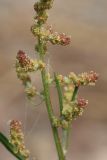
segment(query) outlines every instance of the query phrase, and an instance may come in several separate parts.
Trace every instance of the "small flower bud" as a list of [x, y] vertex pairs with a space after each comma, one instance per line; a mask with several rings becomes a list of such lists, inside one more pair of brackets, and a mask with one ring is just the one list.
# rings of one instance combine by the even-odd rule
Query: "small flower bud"
[[34, 24], [34, 25], [31, 26], [31, 32], [32, 32], [34, 36], [39, 36], [41, 34], [39, 26]]
[[89, 76], [88, 74], [88, 79], [90, 83], [95, 83], [98, 79], [99, 75], [95, 72], [94, 71], [90, 71]]
[[52, 79], [50, 73], [47, 73], [46, 78], [48, 84], [52, 84], [53, 81], [53, 77]]
[[64, 79], [64, 83], [66, 84], [70, 84], [71, 81], [70, 81], [69, 77], [65, 76]]
[[31, 80], [31, 79], [29, 75], [24, 72], [20, 72], [16, 70], [18, 78], [24, 83], [22, 84], [26, 84], [28, 81], [30, 84]]
[[53, 126], [58, 127], [60, 127], [61, 126], [60, 121], [61, 120], [59, 120], [55, 117], [53, 115], [52, 120], [52, 122]]
[[42, 15], [38, 16], [40, 15], [35, 16], [35, 18], [34, 18], [37, 22], [41, 23], [45, 23], [47, 20], [48, 16], [46, 12], [43, 12]]
[[25, 92], [27, 96], [29, 99], [34, 97], [37, 93], [37, 91], [35, 87], [31, 85], [32, 86], [26, 86], [25, 88]]
[[40, 60], [38, 62], [38, 69], [43, 70], [45, 67], [46, 66], [44, 62]]
[[68, 119], [68, 121], [72, 119], [73, 108], [72, 105], [74, 104], [70, 103], [64, 102], [63, 107], [62, 114], [67, 121]]
[[81, 108], [77, 106], [75, 106], [73, 112], [72, 116], [75, 121], [77, 118], [77, 117], [82, 116], [83, 112], [84, 112], [84, 108]]
[[62, 120], [61, 123], [61, 125], [63, 129], [67, 129], [69, 126], [69, 121], [65, 120]]
[[69, 75], [70, 80], [72, 81], [74, 85], [79, 86], [80, 84], [78, 76], [73, 72], [72, 71]]
[[77, 102], [77, 106], [81, 108], [85, 108], [88, 104], [88, 100], [86, 100], [83, 98], [78, 98]]
[[59, 83], [63, 84], [64, 82], [64, 77], [61, 75], [57, 75], [57, 80], [58, 78]]
[[64, 34], [58, 34], [57, 32], [53, 33], [52, 32], [51, 30], [49, 37], [49, 41], [53, 44], [56, 45], [54, 44], [61, 45], [65, 46], [70, 44], [71, 40], [72, 39]]
[[64, 45], [65, 46], [70, 44], [71, 40], [72, 39], [64, 34], [59, 34], [60, 40], [61, 45]]

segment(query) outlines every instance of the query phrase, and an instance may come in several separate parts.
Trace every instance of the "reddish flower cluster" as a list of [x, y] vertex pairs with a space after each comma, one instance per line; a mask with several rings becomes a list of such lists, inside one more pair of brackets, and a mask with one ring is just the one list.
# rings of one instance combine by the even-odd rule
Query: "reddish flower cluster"
[[89, 82], [95, 83], [98, 79], [98, 77], [99, 77], [97, 73], [93, 71], [90, 71], [89, 76], [88, 74], [88, 78]]
[[70, 36], [65, 35], [64, 33], [62, 34], [56, 33], [58, 32], [53, 32], [52, 30], [48, 30], [50, 31], [48, 38], [48, 39], [51, 43], [55, 45], [55, 44], [60, 45], [61, 45], [65, 46], [70, 44], [71, 40]]
[[16, 57], [18, 60], [21, 66], [22, 67], [23, 67], [29, 64], [30, 63], [30, 59], [29, 58], [26, 54], [26, 53], [20, 50], [19, 51], [17, 54], [17, 57]]
[[[54, 45], [60, 45], [64, 46], [69, 45], [71, 41], [71, 37], [66, 35], [67, 34], [55, 32], [52, 28], [52, 26], [48, 26], [45, 28], [41, 28], [41, 31], [38, 26], [39, 25], [33, 25], [31, 28], [31, 30], [34, 35], [34, 36], [39, 37], [43, 38], [41, 39], [43, 40], [47, 43], [48, 42], [50, 42]], [[38, 18], [44, 18], [39, 16], [38, 16]]]
[[83, 108], [87, 106], [88, 102], [88, 100], [86, 100], [83, 98], [78, 98], [77, 103], [78, 107]]
[[81, 84], [87, 84], [91, 85], [92, 84], [96, 84], [94, 83], [98, 80], [98, 76], [99, 77], [97, 73], [93, 71], [88, 72], [90, 73], [85, 72], [79, 75], [79, 80]]
[[61, 45], [65, 45], [63, 46], [68, 45], [69, 45], [71, 41], [71, 38], [67, 36], [63, 33], [64, 34], [59, 34], [60, 40]]
[[20, 132], [22, 126], [21, 122], [16, 120], [12, 120], [10, 123], [10, 129], [14, 129], [15, 131]]

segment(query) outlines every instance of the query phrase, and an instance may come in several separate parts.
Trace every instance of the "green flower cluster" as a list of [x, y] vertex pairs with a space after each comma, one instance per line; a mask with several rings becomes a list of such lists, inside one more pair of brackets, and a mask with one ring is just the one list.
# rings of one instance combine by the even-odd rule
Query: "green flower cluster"
[[34, 5], [34, 9], [37, 13], [37, 16], [35, 16], [36, 21], [37, 19], [38, 24], [44, 24], [47, 20], [48, 16], [46, 10], [50, 9], [52, 7], [53, 1], [54, 0], [41, 0], [40, 2], [36, 2]]
[[63, 105], [64, 106], [62, 112], [62, 114], [67, 121], [70, 121], [77, 118], [79, 116], [81, 116], [88, 103], [88, 101], [82, 98], [78, 98], [78, 99], [72, 102], [73, 101], [68, 102], [70, 101], [66, 102], [68, 101], [64, 100]]
[[63, 101], [63, 108], [62, 113], [60, 119], [59, 119], [55, 117], [53, 117], [53, 125], [56, 127], [60, 127], [66, 129], [68, 128], [71, 121], [76, 119], [77, 117], [82, 116], [83, 113], [88, 103], [88, 101], [82, 98], [77, 98], [79, 99], [72, 102], [71, 100], [69, 103], [65, 101]]
[[30, 159], [29, 158], [29, 154], [30, 154], [28, 150], [26, 148], [24, 142], [24, 134], [23, 134], [21, 129], [22, 125], [21, 127], [21, 122], [20, 122], [16, 120], [12, 120], [10, 123], [10, 143], [13, 145], [14, 149], [14, 153], [17, 154], [18, 153], [22, 155], [25, 159], [26, 160]]
[[[61, 91], [60, 95], [62, 100], [62, 106], [61, 115], [59, 119], [58, 119], [54, 117], [53, 120], [53, 124], [57, 127], [68, 128], [71, 121], [82, 115], [84, 111], [85, 110], [88, 103], [88, 101], [82, 98], [77, 98], [77, 92], [74, 98], [75, 90], [79, 91], [78, 90], [80, 86], [92, 85], [96, 85], [95, 84], [98, 79], [98, 74], [92, 71], [88, 73], [82, 73], [78, 75], [74, 74], [76, 73], [71, 73], [67, 76], [58, 75], [56, 76], [57, 80], [57, 84], [59, 85], [60, 93]], [[56, 79], [54, 81], [56, 84]], [[58, 87], [57, 85], [56, 87]]]

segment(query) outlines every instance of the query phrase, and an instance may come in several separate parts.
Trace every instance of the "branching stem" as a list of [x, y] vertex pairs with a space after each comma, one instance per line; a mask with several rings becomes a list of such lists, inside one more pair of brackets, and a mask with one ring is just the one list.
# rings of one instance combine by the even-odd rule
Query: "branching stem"
[[[59, 159], [60, 160], [65, 160], [65, 159], [62, 148], [59, 136], [57, 127], [53, 126], [53, 119], [52, 119], [54, 115], [51, 102], [49, 90], [49, 84], [48, 84], [46, 76], [47, 76], [47, 73], [45, 69], [44, 68], [41, 72], [42, 81], [44, 89], [45, 102], [47, 109], [48, 114], [51, 126], [54, 138], [54, 139], [56, 146], [57, 151]], [[45, 55], [44, 51], [45, 52], [43, 48], [44, 48], [43, 43], [40, 38], [42, 37], [39, 37], [38, 40], [38, 45], [39, 49], [40, 61], [41, 59], [44, 63], [44, 53]]]
[[[64, 155], [66, 156], [67, 151], [68, 147], [68, 143], [70, 130], [72, 121], [68, 123], [70, 124], [69, 125], [67, 129], [63, 129], [62, 132], [62, 143]], [[78, 87], [75, 87], [73, 93], [72, 98], [71, 96], [71, 101], [75, 101], [75, 100], [77, 96], [78, 91]]]

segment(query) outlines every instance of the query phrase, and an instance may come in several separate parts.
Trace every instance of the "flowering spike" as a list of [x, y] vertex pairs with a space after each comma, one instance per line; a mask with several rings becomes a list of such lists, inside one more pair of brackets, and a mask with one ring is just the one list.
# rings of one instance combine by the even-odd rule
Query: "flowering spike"
[[17, 153], [21, 154], [25, 159], [26, 160], [28, 160], [29, 156], [29, 151], [25, 148], [24, 139], [24, 135], [21, 128], [22, 128], [22, 126], [21, 122], [16, 120], [12, 120], [10, 123], [10, 142], [13, 146], [14, 148], [14, 152]]

